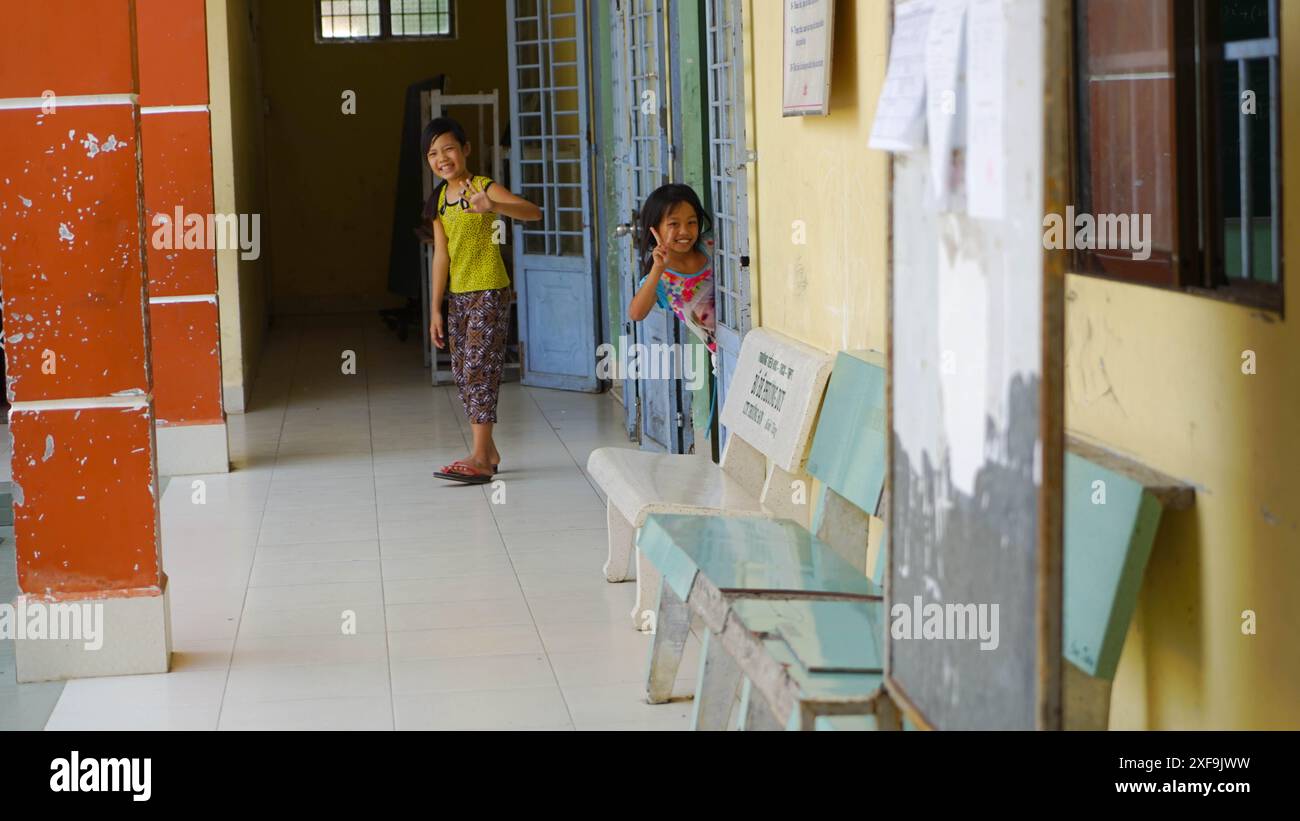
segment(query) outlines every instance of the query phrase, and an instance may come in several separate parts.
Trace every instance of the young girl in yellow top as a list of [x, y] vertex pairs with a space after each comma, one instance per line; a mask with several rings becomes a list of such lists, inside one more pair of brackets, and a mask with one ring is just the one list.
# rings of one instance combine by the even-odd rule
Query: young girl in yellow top
[[[460, 124], [446, 117], [433, 120], [423, 130], [422, 145], [431, 170], [443, 181], [425, 207], [425, 218], [432, 220], [435, 248], [432, 266], [431, 335], [435, 347], [444, 348], [450, 338], [453, 376], [473, 432], [473, 449], [468, 458], [444, 466], [433, 475], [456, 482], [480, 484], [490, 481], [501, 459], [493, 439], [501, 373], [504, 361], [511, 299], [511, 285], [497, 241], [501, 235], [495, 224], [500, 215], [525, 222], [542, 219], [542, 210], [486, 177], [471, 175], [466, 166], [472, 149]], [[450, 284], [449, 313], [445, 322], [440, 306]]]

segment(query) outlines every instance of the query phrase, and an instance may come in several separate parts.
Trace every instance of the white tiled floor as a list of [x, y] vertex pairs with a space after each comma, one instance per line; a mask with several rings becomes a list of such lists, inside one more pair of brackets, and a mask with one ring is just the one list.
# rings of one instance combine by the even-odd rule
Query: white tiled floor
[[[651, 707], [641, 700], [648, 638], [630, 628], [633, 584], [607, 585], [600, 570], [605, 556], [604, 503], [583, 471], [591, 448], [607, 445], [630, 446], [622, 430], [621, 409], [608, 397], [504, 386], [497, 437], [503, 459], [500, 489], [449, 485], [430, 476], [435, 467], [467, 453], [468, 429], [453, 388], [430, 388], [415, 343], [400, 345], [375, 318], [278, 319], [263, 358], [250, 413], [228, 418], [235, 471], [228, 475], [175, 478], [162, 497], [164, 566], [170, 578], [174, 643], [173, 672], [165, 675], [70, 681], [65, 685], [13, 685], [12, 654], [0, 656], [0, 728], [22, 726], [57, 697], [46, 728], [680, 729], [688, 726], [689, 700]], [[680, 672], [678, 694], [692, 691], [696, 660], [693, 647]], [[345, 350], [357, 353], [356, 375], [341, 373]], [[355, 614], [356, 635], [342, 634], [345, 610]], [[196, 479], [203, 479], [206, 503], [195, 504]]]

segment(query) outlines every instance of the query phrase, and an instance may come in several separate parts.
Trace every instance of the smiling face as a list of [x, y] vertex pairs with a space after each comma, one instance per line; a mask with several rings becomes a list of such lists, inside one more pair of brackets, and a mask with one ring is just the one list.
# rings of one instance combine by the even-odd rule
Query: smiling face
[[471, 148], [468, 142], [462, 145], [452, 133], [448, 132], [441, 135], [431, 144], [427, 158], [430, 167], [436, 175], [445, 180], [450, 181], [463, 177], [466, 170], [466, 161], [470, 154]]
[[668, 209], [657, 228], [660, 240], [670, 252], [687, 253], [696, 245], [700, 228], [698, 215], [690, 203], [682, 201], [675, 204]]

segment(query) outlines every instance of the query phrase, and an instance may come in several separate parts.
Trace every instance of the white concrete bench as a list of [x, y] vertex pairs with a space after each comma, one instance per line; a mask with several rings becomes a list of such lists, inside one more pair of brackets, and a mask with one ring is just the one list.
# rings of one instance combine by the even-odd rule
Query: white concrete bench
[[[609, 555], [603, 571], [610, 583], [637, 579], [637, 602], [631, 615], [638, 630], [652, 631], [660, 575], [635, 549], [636, 533], [650, 513], [791, 518], [808, 526], [812, 483], [804, 471], [811, 434], [833, 362], [832, 356], [774, 331], [758, 328], [746, 334], [719, 422], [729, 430], [720, 465], [696, 456], [663, 454], [623, 448], [601, 448], [591, 452], [587, 470], [607, 496]], [[803, 479], [801, 490], [794, 482]]]

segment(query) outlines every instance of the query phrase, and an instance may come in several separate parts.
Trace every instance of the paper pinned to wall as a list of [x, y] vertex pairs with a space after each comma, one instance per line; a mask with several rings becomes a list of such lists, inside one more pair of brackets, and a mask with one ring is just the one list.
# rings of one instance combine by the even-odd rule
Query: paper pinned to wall
[[927, 124], [931, 171], [932, 192], [940, 210], [952, 210], [954, 205], [948, 194], [960, 181], [952, 179], [960, 165], [953, 152], [965, 145], [964, 62], [965, 44], [964, 40], [967, 0], [936, 0], [929, 24], [925, 48], [925, 73], [927, 108]]
[[1006, 34], [1003, 0], [970, 0], [967, 18], [967, 36], [966, 181], [969, 214], [975, 218], [1002, 219], [1005, 212], [1005, 160], [1003, 151], [1005, 96], [1005, 59], [1003, 50]]
[[869, 144], [872, 148], [890, 151], [912, 151], [921, 147], [925, 139], [925, 48], [929, 22], [933, 9], [933, 0], [911, 0], [896, 7], [887, 74], [878, 103]]

